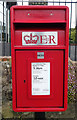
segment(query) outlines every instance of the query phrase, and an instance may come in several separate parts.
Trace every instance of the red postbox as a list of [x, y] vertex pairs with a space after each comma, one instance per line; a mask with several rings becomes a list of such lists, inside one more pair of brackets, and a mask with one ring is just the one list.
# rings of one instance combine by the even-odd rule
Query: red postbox
[[68, 7], [64, 6], [13, 6], [11, 9], [11, 41], [12, 61], [12, 77], [13, 97], [13, 110], [18, 112], [33, 111], [37, 111], [41, 112], [48, 111], [63, 111], [67, 109], [67, 87], [68, 67], [68, 50], [69, 30], [69, 25], [68, 21], [69, 17]]

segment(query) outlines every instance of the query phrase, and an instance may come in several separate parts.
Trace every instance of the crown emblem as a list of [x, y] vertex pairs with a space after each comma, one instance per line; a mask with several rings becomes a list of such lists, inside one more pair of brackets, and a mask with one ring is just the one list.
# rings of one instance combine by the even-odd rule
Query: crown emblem
[[32, 44], [30, 43], [34, 44], [37, 44], [37, 42], [39, 39], [40, 38], [36, 35], [32, 36], [32, 34], [31, 32], [29, 37], [29, 35], [25, 35], [24, 38], [24, 39], [27, 45], [28, 44]]

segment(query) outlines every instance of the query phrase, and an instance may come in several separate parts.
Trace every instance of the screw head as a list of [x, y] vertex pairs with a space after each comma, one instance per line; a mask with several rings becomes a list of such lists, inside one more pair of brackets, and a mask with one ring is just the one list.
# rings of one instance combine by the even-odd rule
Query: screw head
[[53, 15], [51, 12], [50, 15]]
[[30, 15], [30, 13], [27, 14]]

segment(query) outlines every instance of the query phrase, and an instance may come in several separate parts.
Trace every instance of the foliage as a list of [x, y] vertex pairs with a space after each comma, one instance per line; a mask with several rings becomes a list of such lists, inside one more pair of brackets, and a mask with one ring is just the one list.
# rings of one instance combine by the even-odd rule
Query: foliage
[[76, 80], [77, 82], [75, 72], [76, 66], [69, 64], [68, 67], [68, 103], [74, 102], [76, 99], [76, 94], [75, 96], [76, 92]]
[[69, 37], [70, 43], [75, 43], [76, 41], [75, 40], [76, 32], [76, 28], [71, 28], [71, 37], [70, 34], [70, 29], [69, 32]]

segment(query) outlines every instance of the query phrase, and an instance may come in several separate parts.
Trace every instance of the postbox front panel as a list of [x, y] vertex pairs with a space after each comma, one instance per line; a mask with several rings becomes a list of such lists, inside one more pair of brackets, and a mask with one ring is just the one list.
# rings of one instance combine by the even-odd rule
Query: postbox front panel
[[[63, 107], [63, 73], [64, 67], [63, 69], [64, 55], [64, 51], [62, 50], [29, 50], [19, 51], [21, 50], [17, 51], [16, 52], [16, 85], [17, 91], [16, 89], [17, 99], [17, 107], [50, 107], [48, 106], [55, 107]], [[38, 59], [38, 53], [44, 53], [44, 59]]]

